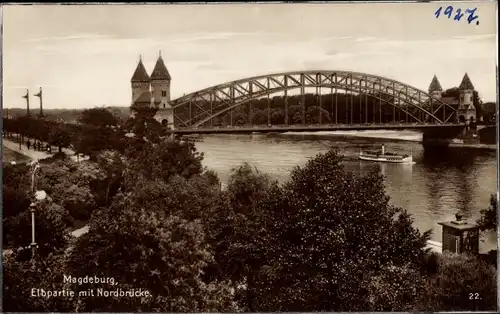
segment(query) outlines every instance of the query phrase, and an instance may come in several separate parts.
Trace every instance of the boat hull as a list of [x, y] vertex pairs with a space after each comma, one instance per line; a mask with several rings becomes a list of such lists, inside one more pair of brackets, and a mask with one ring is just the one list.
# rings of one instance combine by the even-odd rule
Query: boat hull
[[378, 156], [360, 155], [359, 158], [361, 160], [378, 162], [391, 163], [398, 163], [403, 164], [412, 163], [413, 161], [411, 156], [402, 158], [398, 158], [382, 156]]

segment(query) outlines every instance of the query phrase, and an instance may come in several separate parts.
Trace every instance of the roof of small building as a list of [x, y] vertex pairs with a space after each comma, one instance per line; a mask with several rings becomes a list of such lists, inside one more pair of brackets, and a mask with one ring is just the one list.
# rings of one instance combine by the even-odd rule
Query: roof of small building
[[474, 87], [467, 73], [466, 72], [462, 80], [461, 84], [460, 84], [458, 89], [461, 90], [474, 90]]
[[163, 60], [161, 56], [159, 56], [150, 78], [152, 79], [150, 80], [171, 80], [171, 77]]
[[438, 222], [439, 225], [445, 226], [453, 229], [462, 231], [477, 230], [480, 228], [477, 224], [470, 223], [466, 222], [462, 223], [458, 223], [455, 221], [449, 221], [445, 222]]
[[145, 91], [138, 97], [134, 100], [134, 103], [151, 103], [151, 92], [149, 91]]
[[434, 76], [429, 87], [429, 92], [436, 91], [443, 91], [442, 87], [436, 75], [434, 75]]
[[133, 75], [131, 79], [131, 82], [150, 82], [150, 78], [142, 62], [142, 60], [140, 60]]

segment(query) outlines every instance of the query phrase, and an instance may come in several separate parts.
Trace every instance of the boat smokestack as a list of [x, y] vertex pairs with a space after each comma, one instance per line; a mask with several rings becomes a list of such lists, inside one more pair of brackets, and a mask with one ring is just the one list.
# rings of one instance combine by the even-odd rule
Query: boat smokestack
[[385, 147], [383, 143], [382, 146], [382, 150], [381, 151], [382, 155], [385, 155]]

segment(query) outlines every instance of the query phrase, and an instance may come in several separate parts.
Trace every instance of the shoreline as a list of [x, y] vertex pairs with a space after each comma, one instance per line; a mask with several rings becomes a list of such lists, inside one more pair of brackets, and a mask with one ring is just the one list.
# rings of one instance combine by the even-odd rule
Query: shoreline
[[[337, 134], [325, 135], [327, 134], [318, 134], [318, 136], [327, 136], [348, 138], [363, 139], [373, 139], [378, 141], [383, 140], [393, 142], [409, 142], [418, 143], [424, 146], [446, 147], [453, 148], [481, 149], [485, 150], [496, 151], [497, 149], [496, 144], [488, 144], [480, 143], [476, 144], [456, 143], [451, 142], [447, 141], [425, 141], [421, 139], [417, 140], [408, 139], [400, 138], [393, 138], [374, 136], [361, 136], [357, 135]], [[453, 139], [449, 140], [453, 142]], [[297, 135], [295, 134], [289, 134], [292, 135]], [[311, 135], [310, 133], [306, 135]]]
[[423, 146], [436, 147], [462, 148], [471, 149], [478, 149], [492, 151], [496, 151], [497, 149], [497, 145], [495, 144], [490, 144], [478, 143], [474, 144], [460, 143], [447, 142], [433, 141], [423, 141], [422, 144]]

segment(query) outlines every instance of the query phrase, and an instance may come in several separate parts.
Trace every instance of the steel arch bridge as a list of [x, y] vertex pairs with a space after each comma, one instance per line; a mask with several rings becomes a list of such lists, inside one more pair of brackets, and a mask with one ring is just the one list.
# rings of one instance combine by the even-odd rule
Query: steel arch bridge
[[305, 109], [305, 88], [316, 88], [316, 94], [321, 95], [321, 88], [330, 88], [332, 93], [340, 90], [351, 96], [355, 94], [369, 96], [378, 100], [380, 104], [390, 104], [394, 109], [398, 108], [417, 123], [447, 124], [452, 123], [456, 116], [457, 108], [442, 101], [417, 88], [389, 78], [364, 73], [345, 71], [332, 71], [321, 70], [317, 71], [300, 71], [271, 74], [246, 78], [214, 86], [177, 98], [171, 102], [173, 110], [175, 128], [194, 128], [203, 127], [214, 118], [250, 102], [267, 96], [268, 102], [268, 108], [272, 108], [269, 101], [270, 94], [284, 93], [285, 111], [285, 124], [288, 125], [288, 109], [287, 98], [289, 91], [299, 89], [303, 100], [301, 102], [303, 113]]

